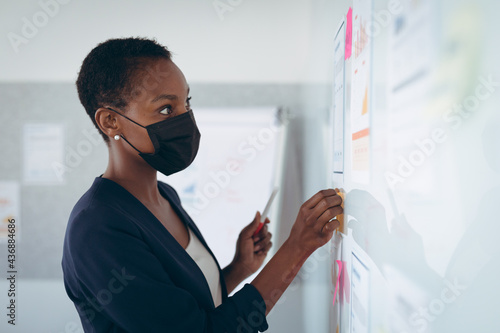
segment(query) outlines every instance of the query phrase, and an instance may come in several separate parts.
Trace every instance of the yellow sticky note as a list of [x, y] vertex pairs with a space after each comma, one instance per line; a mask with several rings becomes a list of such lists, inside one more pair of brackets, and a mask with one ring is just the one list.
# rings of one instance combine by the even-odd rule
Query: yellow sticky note
[[[336, 217], [340, 224], [340, 226], [336, 229], [339, 231], [345, 234], [346, 234], [344, 222], [344, 215], [343, 213], [338, 215]], [[344, 210], [344, 203], [345, 193], [342, 189], [336, 192], [342, 198], [342, 202], [341, 206]]]

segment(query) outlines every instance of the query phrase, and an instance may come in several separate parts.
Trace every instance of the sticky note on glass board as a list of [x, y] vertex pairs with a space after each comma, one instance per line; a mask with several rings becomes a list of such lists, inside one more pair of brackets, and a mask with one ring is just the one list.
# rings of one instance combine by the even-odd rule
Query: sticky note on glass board
[[346, 16], [346, 29], [345, 50], [345, 60], [349, 59], [351, 57], [352, 49], [352, 8], [350, 7]]
[[[347, 234], [344, 221], [344, 215], [343, 213], [338, 215], [336, 217], [340, 224], [340, 226], [335, 230], [337, 230], [345, 234]], [[342, 209], [344, 209], [344, 205], [345, 193], [341, 188], [341, 190], [337, 190], [337, 194], [342, 198], [342, 201], [341, 205]]]

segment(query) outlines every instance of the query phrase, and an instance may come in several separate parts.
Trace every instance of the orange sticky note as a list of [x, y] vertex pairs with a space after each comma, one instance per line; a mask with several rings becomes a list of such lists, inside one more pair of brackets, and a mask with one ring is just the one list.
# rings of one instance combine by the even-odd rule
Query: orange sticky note
[[[338, 215], [336, 217], [340, 224], [340, 226], [336, 229], [339, 231], [345, 234], [346, 234], [344, 222], [344, 215], [343, 213]], [[344, 210], [344, 205], [345, 193], [342, 189], [336, 193], [342, 198], [342, 200], [341, 206]]]

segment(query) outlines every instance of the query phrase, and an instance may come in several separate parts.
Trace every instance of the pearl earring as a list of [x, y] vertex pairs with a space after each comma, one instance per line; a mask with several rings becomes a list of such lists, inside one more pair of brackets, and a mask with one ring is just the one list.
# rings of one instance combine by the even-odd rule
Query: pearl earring
[[120, 138], [120, 136], [119, 135], [115, 135], [114, 138], [115, 140], [119, 140]]

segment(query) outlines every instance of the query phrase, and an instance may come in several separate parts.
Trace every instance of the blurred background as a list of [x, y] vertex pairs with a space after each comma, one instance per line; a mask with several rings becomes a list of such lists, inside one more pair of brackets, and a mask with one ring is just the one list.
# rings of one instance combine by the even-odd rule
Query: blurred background
[[[331, 242], [312, 255], [268, 317], [269, 332], [496, 332], [499, 324], [499, 292], [494, 283], [500, 271], [498, 261], [500, 163], [498, 117], [500, 71], [497, 39], [499, 4], [492, 0], [267, 0], [171, 0], [165, 1], [1, 0], [0, 5], [0, 106], [0, 138], [3, 161], [0, 167], [0, 267], [6, 278], [0, 282], [1, 332], [83, 332], [77, 312], [64, 291], [61, 266], [62, 246], [67, 221], [73, 205], [107, 166], [107, 150], [78, 100], [75, 82], [82, 60], [97, 44], [111, 38], [136, 36], [153, 38], [170, 49], [190, 85], [194, 115], [212, 112], [220, 117], [207, 120], [207, 134], [225, 120], [222, 111], [244, 115], [265, 113], [239, 141], [268, 127], [268, 115], [282, 124], [278, 141], [256, 159], [273, 161], [272, 169], [257, 169], [243, 178], [242, 187], [264, 178], [262, 186], [244, 188], [251, 203], [238, 213], [240, 226], [249, 222], [257, 210], [261, 211], [274, 184], [282, 187], [273, 214], [273, 247], [269, 257], [279, 248], [288, 235], [301, 204], [320, 189], [339, 186], [346, 193], [344, 243], [340, 253]], [[16, 326], [8, 325], [8, 220], [16, 219]], [[335, 58], [337, 35], [342, 21], [348, 29], [348, 8], [352, 8], [353, 37], [352, 56]], [[370, 140], [360, 153], [353, 136], [359, 121], [354, 112], [362, 103]], [[210, 202], [221, 209], [240, 182], [236, 181]], [[362, 57], [366, 57], [366, 91], [355, 76]], [[334, 174], [337, 147], [334, 138], [342, 142], [342, 172]], [[196, 170], [218, 163], [204, 158], [188, 173], [200, 181]], [[189, 201], [189, 186], [181, 179], [171, 180]], [[217, 222], [193, 218], [202, 230]], [[230, 253], [221, 253], [221, 264], [234, 253], [234, 244], [228, 243]], [[223, 144], [226, 137], [217, 130], [211, 138]], [[337, 63], [342, 63], [345, 75], [337, 81]], [[339, 274], [341, 283], [337, 291], [342, 297], [332, 298]], [[344, 276], [339, 273], [336, 258], [344, 262]], [[338, 90], [345, 101], [340, 107], [335, 101]], [[364, 52], [359, 47], [359, 32], [367, 46]], [[336, 122], [336, 115], [343, 114], [343, 123]]]

